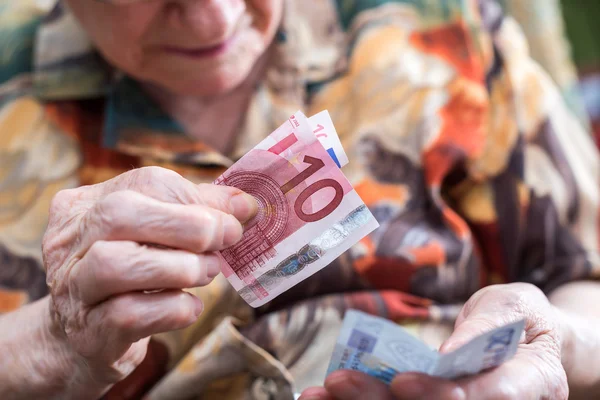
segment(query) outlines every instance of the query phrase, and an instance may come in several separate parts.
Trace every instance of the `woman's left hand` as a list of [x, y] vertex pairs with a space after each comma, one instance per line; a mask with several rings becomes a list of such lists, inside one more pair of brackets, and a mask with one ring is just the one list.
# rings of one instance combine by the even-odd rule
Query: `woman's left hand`
[[401, 399], [436, 399], [440, 400], [485, 399], [567, 399], [569, 394], [566, 374], [561, 361], [563, 350], [564, 323], [559, 310], [551, 305], [545, 295], [533, 285], [517, 283], [513, 284], [490, 286], [479, 291], [465, 304], [456, 322], [454, 333], [441, 347], [440, 352], [446, 353], [456, 349], [482, 333], [522, 319], [525, 319], [525, 333], [521, 339], [515, 356], [497, 368], [471, 377], [451, 381], [415, 373], [399, 374], [388, 387], [376, 379], [355, 371], [338, 371], [330, 375], [325, 382], [325, 388], [308, 388], [299, 399], [306, 400]]

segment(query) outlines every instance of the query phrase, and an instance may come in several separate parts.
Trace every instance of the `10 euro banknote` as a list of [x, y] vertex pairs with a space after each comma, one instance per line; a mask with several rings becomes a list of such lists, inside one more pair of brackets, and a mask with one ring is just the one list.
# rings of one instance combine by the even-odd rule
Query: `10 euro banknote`
[[245, 224], [243, 238], [239, 243], [221, 252], [223, 273], [239, 294], [253, 307], [259, 307], [323, 268], [379, 226], [375, 219], [344, 175], [341, 169], [348, 161], [329, 115], [325, 112], [318, 114], [309, 120], [299, 111], [216, 180], [215, 184], [236, 187], [255, 197], [259, 205], [258, 215]]
[[339, 336], [335, 346], [327, 374], [340, 369], [349, 369], [363, 372], [389, 384], [397, 374], [407, 372], [417, 372], [448, 379], [453, 379], [476, 374], [504, 363], [515, 354], [524, 328], [524, 321], [519, 321], [490, 331], [477, 337], [451, 353], [441, 354], [433, 350], [398, 325], [390, 321], [354, 310], [347, 310]]

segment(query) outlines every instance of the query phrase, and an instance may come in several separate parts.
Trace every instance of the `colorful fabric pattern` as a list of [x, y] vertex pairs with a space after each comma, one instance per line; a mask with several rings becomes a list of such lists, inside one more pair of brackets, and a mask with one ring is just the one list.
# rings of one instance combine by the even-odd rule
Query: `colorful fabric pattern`
[[192, 139], [129, 78], [109, 69], [94, 50], [63, 5], [31, 0], [0, 0], [0, 221], [0, 312], [9, 312], [46, 294], [40, 251], [50, 198], [61, 189], [105, 181], [135, 166], [157, 165], [174, 169], [195, 182], [210, 182], [296, 110], [311, 114], [328, 108], [351, 161], [344, 171], [382, 226], [331, 265], [258, 311], [248, 307], [222, 276], [195, 293], [205, 302], [205, 312], [191, 328], [154, 337], [143, 365], [106, 395], [106, 399], [148, 398], [288, 399], [310, 385], [321, 384], [345, 310], [353, 308], [395, 320], [435, 347], [448, 335], [462, 304], [477, 290], [489, 284], [518, 281], [533, 283], [547, 292], [571, 280], [597, 278], [600, 274], [600, 158], [583, 121], [565, 101], [565, 87], [534, 61], [523, 32], [513, 17], [505, 15], [496, 0], [289, 0], [275, 46], [276, 55], [251, 103], [234, 150], [223, 155]]
[[509, 0], [500, 0], [501, 4], [507, 13], [520, 24], [527, 40], [531, 57], [548, 73], [564, 96], [567, 103], [582, 122], [586, 128], [589, 127], [589, 116], [582, 98], [578, 80], [578, 72], [572, 58], [573, 50], [572, 44], [577, 42], [567, 35], [567, 27], [564, 20], [562, 9], [565, 0], [537, 0], [531, 1]]

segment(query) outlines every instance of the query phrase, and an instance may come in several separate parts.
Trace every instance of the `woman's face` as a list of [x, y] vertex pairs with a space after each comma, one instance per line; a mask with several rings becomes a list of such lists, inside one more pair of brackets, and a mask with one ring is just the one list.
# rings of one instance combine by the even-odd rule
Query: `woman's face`
[[271, 42], [280, 22], [284, 0], [102, 0], [66, 0], [69, 6], [104, 57], [113, 65], [135, 78], [155, 84], [180, 94], [207, 96], [227, 92], [241, 83], [248, 75], [259, 58], [266, 50]]

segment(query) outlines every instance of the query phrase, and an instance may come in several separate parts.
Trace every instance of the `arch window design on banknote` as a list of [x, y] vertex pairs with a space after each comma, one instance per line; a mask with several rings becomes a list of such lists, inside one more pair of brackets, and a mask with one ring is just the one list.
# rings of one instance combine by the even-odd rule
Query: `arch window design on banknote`
[[328, 113], [322, 112], [309, 119], [299, 112], [244, 156], [218, 179], [215, 184], [236, 187], [254, 196], [259, 204], [259, 214], [246, 224], [242, 240], [234, 246], [221, 252], [223, 273], [246, 302], [255, 307], [262, 305], [323, 268], [379, 226], [377, 222], [344, 175], [341, 168], [349, 162]]

